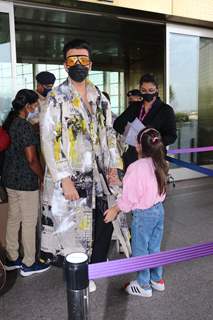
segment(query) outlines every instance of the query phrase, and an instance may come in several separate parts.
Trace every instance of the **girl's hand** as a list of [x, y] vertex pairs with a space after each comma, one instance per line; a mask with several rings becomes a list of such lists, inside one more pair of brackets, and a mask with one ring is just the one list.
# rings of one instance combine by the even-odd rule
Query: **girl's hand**
[[104, 217], [104, 222], [107, 223], [111, 222], [116, 219], [117, 216], [120, 210], [116, 205], [111, 208], [107, 209], [104, 213], [105, 219]]

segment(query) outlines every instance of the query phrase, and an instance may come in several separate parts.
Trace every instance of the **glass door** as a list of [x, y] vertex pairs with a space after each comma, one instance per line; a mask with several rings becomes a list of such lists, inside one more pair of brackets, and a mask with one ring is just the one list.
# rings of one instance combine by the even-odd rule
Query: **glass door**
[[[177, 133], [178, 137], [176, 143], [170, 147], [170, 149], [196, 147], [213, 146], [213, 53], [213, 33], [211, 30], [182, 26], [167, 24], [167, 73], [166, 77], [167, 83], [167, 103], [173, 106], [176, 115], [177, 127]], [[205, 153], [194, 153], [177, 155], [176, 158], [201, 165], [211, 165], [213, 162], [213, 152], [207, 152]], [[172, 174], [178, 179], [187, 179], [200, 176], [202, 175], [186, 169], [174, 169]]]
[[13, 4], [5, 1], [0, 1], [0, 89], [0, 124], [7, 114], [11, 107], [11, 100], [15, 93], [15, 85], [16, 73], [15, 69], [16, 65], [16, 58], [15, 39], [14, 16]]

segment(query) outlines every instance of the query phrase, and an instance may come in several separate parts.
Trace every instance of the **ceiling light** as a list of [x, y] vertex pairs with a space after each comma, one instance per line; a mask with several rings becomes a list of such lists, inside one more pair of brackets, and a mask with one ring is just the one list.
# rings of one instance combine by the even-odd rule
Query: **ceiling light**
[[18, 7], [24, 7], [36, 9], [48, 10], [50, 11], [65, 12], [69, 13], [80, 14], [96, 16], [102, 16], [102, 13], [98, 13], [89, 11], [78, 10], [72, 9], [68, 9], [57, 7], [50, 6], [46, 5], [36, 5], [32, 3], [27, 3], [29, 4], [24, 3], [21, 1], [15, 1], [14, 4], [15, 5]]
[[160, 25], [164, 25], [165, 23], [164, 21], [148, 20], [150, 19], [137, 18], [125, 16], [116, 16], [116, 18], [120, 20], [131, 21], [143, 23], [154, 24]]

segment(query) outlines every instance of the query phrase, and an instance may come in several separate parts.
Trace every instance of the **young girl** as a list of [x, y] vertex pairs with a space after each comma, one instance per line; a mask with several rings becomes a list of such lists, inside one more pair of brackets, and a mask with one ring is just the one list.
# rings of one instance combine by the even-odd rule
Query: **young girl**
[[[131, 233], [132, 231], [132, 257], [139, 256], [159, 252], [163, 234], [164, 214], [164, 209], [162, 203], [165, 199], [166, 185], [166, 180], [168, 168], [165, 158], [164, 147], [159, 133], [156, 129], [150, 128], [144, 128], [138, 135], [136, 148], [138, 155], [138, 160], [131, 164], [128, 168], [123, 180], [123, 191], [121, 196], [118, 200], [116, 205], [109, 209], [105, 213], [105, 222], [108, 223], [116, 218], [117, 214], [121, 211], [127, 212], [132, 211], [133, 215], [132, 226]], [[146, 297], [152, 297], [152, 288], [162, 292], [165, 288], [164, 281], [162, 277], [162, 267], [158, 267], [151, 269], [146, 269], [138, 272], [137, 280], [130, 282], [125, 289], [128, 294]]]

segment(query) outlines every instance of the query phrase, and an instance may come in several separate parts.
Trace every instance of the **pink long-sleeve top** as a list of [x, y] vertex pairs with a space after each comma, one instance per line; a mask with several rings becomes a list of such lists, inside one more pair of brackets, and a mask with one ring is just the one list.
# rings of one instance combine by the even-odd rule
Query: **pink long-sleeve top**
[[125, 175], [123, 179], [123, 189], [121, 197], [117, 200], [117, 204], [120, 209], [125, 212], [128, 212], [135, 209], [146, 209], [151, 208], [155, 204], [159, 202], [163, 202], [165, 198], [165, 194], [159, 195], [158, 191], [158, 187], [157, 180], [155, 174], [155, 168], [153, 163], [152, 158], [141, 158], [133, 163], [129, 166]]

